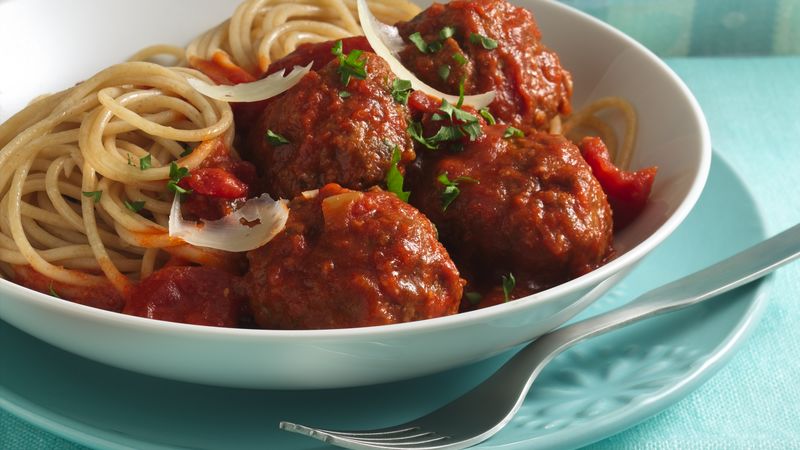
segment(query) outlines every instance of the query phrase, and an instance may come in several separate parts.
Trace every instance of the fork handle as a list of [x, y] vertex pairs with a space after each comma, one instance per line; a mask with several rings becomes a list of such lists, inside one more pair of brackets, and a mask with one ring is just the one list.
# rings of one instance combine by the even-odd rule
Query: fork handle
[[[800, 256], [800, 223], [745, 250], [704, 269], [645, 293], [621, 307], [556, 330], [537, 339], [535, 347], [548, 347], [556, 354], [581, 341], [656, 315], [684, 308], [721, 294], [760, 278]], [[524, 353], [530, 346], [519, 352]]]

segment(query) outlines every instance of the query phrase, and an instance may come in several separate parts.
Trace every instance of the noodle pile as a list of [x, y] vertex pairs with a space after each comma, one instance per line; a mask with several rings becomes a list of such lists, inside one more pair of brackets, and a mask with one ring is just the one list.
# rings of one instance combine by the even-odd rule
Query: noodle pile
[[[118, 292], [125, 292], [135, 280], [144, 278], [174, 256], [189, 262], [224, 267], [232, 263], [230, 253], [192, 246], [168, 236], [168, 218], [174, 193], [167, 188], [171, 164], [193, 170], [221, 143], [233, 151], [234, 124], [230, 104], [202, 96], [186, 82], [188, 76], [212, 82], [206, 75], [190, 67], [209, 60], [244, 71], [257, 79], [273, 61], [294, 51], [299, 44], [335, 40], [362, 33], [357, 17], [355, 0], [248, 0], [240, 4], [231, 18], [195, 39], [187, 48], [156, 46], [143, 49], [126, 62], [109, 68], [70, 89], [38, 99], [0, 127], [0, 277], [14, 278], [13, 265], [27, 266], [57, 282], [88, 287], [111, 283]], [[621, 167], [628, 167], [634, 143], [635, 111], [624, 99], [603, 99], [574, 114], [554, 131], [572, 136], [581, 130], [600, 134], [613, 150], [617, 145], [613, 129], [594, 115], [599, 109], [621, 109], [629, 127], [615, 159]], [[391, 24], [414, 17], [420, 8], [406, 1], [372, 0], [369, 8], [382, 22]], [[165, 67], [144, 61], [165, 53], [176, 58], [176, 67]]]
[[[190, 262], [223, 267], [232, 262], [225, 252], [191, 246], [168, 236], [168, 217], [174, 193], [167, 189], [171, 163], [191, 170], [199, 165], [220, 140], [233, 152], [233, 115], [228, 103], [207, 99], [189, 86], [187, 76], [211, 81], [198, 71], [184, 67], [190, 62], [222, 57], [258, 77], [272, 61], [289, 53], [302, 43], [331, 40], [362, 33], [355, 17], [355, 0], [249, 0], [241, 4], [230, 19], [194, 40], [186, 49], [169, 46], [153, 46], [138, 52], [129, 62], [113, 66], [70, 89], [37, 100], [0, 126], [0, 247], [0, 276], [14, 278], [13, 265], [26, 265], [56, 281], [77, 286], [97, 286], [110, 283], [122, 293], [136, 280], [148, 276], [171, 256]], [[392, 23], [412, 17], [420, 9], [409, 2], [371, 1], [370, 5], [382, 19]], [[163, 53], [176, 57], [176, 67], [165, 67], [142, 61]]]
[[[264, 73], [271, 62], [293, 52], [300, 44], [323, 42], [363, 34], [357, 18], [356, 0], [246, 0], [237, 7], [231, 18], [196, 38], [186, 49], [161, 45], [144, 49], [133, 56], [131, 60], [144, 60], [160, 54], [171, 54], [181, 63], [193, 65], [200, 61], [217, 61], [229, 63], [256, 77]], [[420, 12], [420, 7], [404, 0], [368, 0], [369, 8], [382, 22], [391, 24], [411, 18]]]

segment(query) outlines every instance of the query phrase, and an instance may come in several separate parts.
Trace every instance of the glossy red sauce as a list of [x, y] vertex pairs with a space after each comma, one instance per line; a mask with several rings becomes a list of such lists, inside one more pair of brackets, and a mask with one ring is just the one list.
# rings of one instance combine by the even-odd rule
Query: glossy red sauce
[[238, 325], [244, 298], [234, 290], [235, 277], [223, 271], [208, 267], [170, 266], [158, 270], [142, 281], [134, 288], [125, 305], [122, 313], [160, 320], [192, 324], [225, 327], [234, 327]]
[[612, 162], [607, 148], [600, 138], [594, 137], [587, 137], [582, 140], [580, 147], [582, 155], [592, 169], [593, 173], [606, 193], [613, 212], [615, 230], [619, 230], [632, 222], [643, 210], [647, 203], [657, 171], [657, 167], [651, 167], [635, 171], [627, 171], [617, 168]]
[[[392, 98], [392, 83], [395, 78], [385, 61], [373, 53], [364, 53], [361, 58], [366, 70], [366, 79], [351, 78], [345, 85], [339, 72], [340, 65], [337, 60], [330, 61], [317, 72], [311, 71], [296, 85], [282, 94], [270, 100], [246, 140], [247, 153], [255, 163], [265, 182], [267, 192], [274, 197], [291, 198], [306, 190], [316, 189], [328, 183], [335, 182], [347, 188], [362, 190], [384, 183], [396, 146], [401, 156], [401, 166], [415, 158], [413, 144], [407, 132], [409, 115], [408, 108]], [[286, 142], [272, 142], [267, 135], [268, 131], [281, 136]]]
[[363, 193], [347, 190], [331, 183], [321, 189], [315, 198], [296, 197], [290, 204], [290, 216], [285, 229], [267, 245], [248, 253], [251, 269], [245, 278], [256, 323], [263, 327], [289, 329], [355, 327], [396, 323], [442, 316], [457, 312], [463, 283], [455, 266], [442, 245], [438, 242], [435, 227], [417, 210], [390, 193], [375, 189]]
[[212, 152], [197, 168], [190, 171], [189, 175], [180, 180], [179, 186], [193, 192], [183, 197], [181, 205], [182, 212], [186, 218], [191, 219], [201, 218], [208, 220], [216, 220], [232, 212], [237, 207], [237, 202], [241, 202], [256, 193], [253, 187], [257, 181], [255, 168], [251, 163], [240, 159], [231, 153], [229, 149], [219, 140]]
[[[365, 37], [343, 38], [343, 53], [362, 49], [368, 77], [343, 84], [332, 48], [335, 41], [300, 45], [296, 51], [272, 63], [264, 74], [249, 74], [220, 51], [209, 61], [194, 60], [190, 63], [220, 84], [246, 83], [283, 69], [313, 64], [312, 71], [290, 90], [268, 101], [233, 105], [244, 162], [218, 139], [210, 156], [178, 184], [191, 192], [181, 200], [184, 217], [214, 220], [232, 212], [244, 200], [265, 191], [276, 197], [293, 198], [287, 227], [267, 245], [248, 253], [243, 278], [213, 267], [195, 267], [175, 258], [121, 296], [109, 283], [90, 288], [60, 284], [26, 266], [15, 268], [17, 283], [87, 305], [160, 320], [215, 326], [247, 326], [252, 319], [260, 327], [286, 329], [359, 327], [425, 319], [498, 304], [533, 293], [591, 271], [612, 257], [612, 231], [630, 223], [644, 209], [657, 170], [621, 171], [610, 162], [606, 146], [597, 138], [583, 139], [579, 148], [562, 137], [539, 132], [558, 114], [569, 114], [572, 82], [555, 53], [543, 46], [533, 15], [502, 0], [456, 0], [444, 5], [436, 4], [398, 27], [405, 40], [418, 31], [426, 42], [440, 41], [439, 50], [422, 52], [410, 43], [399, 56], [426, 83], [454, 95], [462, 81], [467, 95], [493, 90], [498, 96], [489, 108], [499, 124], [492, 126], [471, 107], [462, 108], [476, 117], [483, 135], [471, 140], [466, 137], [431, 150], [414, 143], [406, 130], [417, 121], [428, 138], [443, 126], [460, 124], [434, 118], [443, 102], [416, 90], [405, 105], [392, 98], [394, 76], [384, 61], [373, 54]], [[401, 155], [398, 167], [412, 193], [409, 205], [383, 189], [395, 144]], [[438, 177], [445, 172], [450, 180], [460, 179], [459, 194], [445, 210], [442, 205], [444, 187]], [[508, 139], [506, 123], [524, 129], [528, 136]], [[267, 129], [289, 141], [277, 145], [266, 139]], [[500, 285], [503, 277], [513, 274], [516, 281], [512, 289]], [[497, 48], [486, 48], [474, 35], [496, 41]], [[453, 37], [439, 38], [444, 27], [453, 27]], [[317, 196], [300, 193], [320, 187]]]
[[91, 286], [81, 286], [59, 282], [36, 271], [30, 266], [14, 266], [14, 282], [21, 285], [39, 292], [54, 296], [77, 303], [101, 309], [117, 312], [121, 312], [125, 303], [123, 296], [109, 282]]
[[[498, 121], [520, 127], [547, 129], [552, 118], [559, 114], [568, 114], [571, 110], [572, 81], [568, 72], [561, 67], [558, 56], [540, 42], [540, 33], [531, 12], [502, 0], [455, 0], [445, 4], [436, 3], [411, 20], [397, 24], [401, 35], [408, 44], [400, 54], [402, 62], [426, 83], [446, 93], [457, 95], [459, 84], [463, 81], [466, 94], [473, 94], [494, 91], [497, 97], [489, 108]], [[442, 49], [423, 52], [409, 42], [409, 36], [418, 31], [426, 43], [440, 42]], [[497, 42], [496, 48], [487, 49], [473, 34], [479, 35]], [[440, 34], [446, 26], [454, 29], [453, 36], [442, 40]], [[442, 67], [447, 67], [446, 77], [442, 71]]]
[[[499, 286], [502, 275], [513, 273], [521, 290], [526, 285], [533, 291], [541, 290], [583, 274], [603, 264], [611, 252], [612, 230], [611, 212], [604, 193], [576, 146], [562, 136], [532, 132], [521, 138], [504, 138], [506, 125], [483, 126], [484, 135], [473, 142], [465, 142], [460, 152], [441, 151], [425, 154], [421, 171], [410, 173], [411, 202], [436, 224], [442, 240], [459, 267], [470, 281], [482, 287]], [[438, 178], [445, 173], [449, 180], [461, 180], [457, 186], [460, 192], [445, 209], [443, 202], [445, 186]]]

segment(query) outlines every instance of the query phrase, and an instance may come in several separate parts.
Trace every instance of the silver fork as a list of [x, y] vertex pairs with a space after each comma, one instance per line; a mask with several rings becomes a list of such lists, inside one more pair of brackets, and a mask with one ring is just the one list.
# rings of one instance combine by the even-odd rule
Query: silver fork
[[281, 429], [306, 435], [343, 448], [392, 450], [405, 449], [451, 450], [466, 448], [486, 440], [504, 427], [519, 409], [534, 380], [545, 366], [557, 355], [581, 341], [656, 315], [688, 307], [760, 278], [800, 256], [800, 223], [779, 234], [705, 269], [650, 291], [623, 306], [605, 313], [545, 334], [526, 346], [503, 365], [496, 373], [467, 393], [429, 414], [399, 425], [379, 429], [346, 431], [319, 429], [284, 421], [279, 424]]

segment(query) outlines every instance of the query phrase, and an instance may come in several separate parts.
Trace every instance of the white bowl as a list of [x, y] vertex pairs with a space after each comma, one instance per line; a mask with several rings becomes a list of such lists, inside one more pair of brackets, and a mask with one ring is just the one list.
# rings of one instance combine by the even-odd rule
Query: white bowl
[[[412, 323], [356, 329], [300, 331], [225, 329], [178, 324], [116, 314], [60, 300], [0, 280], [0, 317], [13, 325], [58, 347], [111, 365], [161, 377], [215, 385], [275, 389], [332, 388], [386, 382], [428, 374], [483, 359], [538, 336], [566, 321], [610, 288], [681, 223], [698, 199], [709, 171], [711, 151], [708, 128], [698, 104], [681, 80], [659, 59], [630, 38], [591, 17], [554, 2], [543, 0], [516, 0], [534, 12], [547, 44], [558, 52], [565, 67], [573, 73], [575, 87], [574, 106], [607, 95], [619, 95], [631, 101], [639, 111], [640, 127], [633, 167], [659, 166], [651, 200], [643, 214], [615, 238], [618, 257], [603, 267], [570, 282], [523, 299], [477, 311]], [[106, 2], [83, 0], [63, 3], [44, 0], [11, 0], [0, 4], [0, 43], [19, 42], [18, 36], [37, 36], [25, 45], [1, 50], [7, 60], [27, 61], [23, 78], [15, 78], [21, 71], [0, 71], [0, 120], [38, 94], [63, 88], [125, 57], [142, 46], [158, 42], [182, 43], [230, 15], [237, 1], [198, 0], [182, 1], [139, 0], [136, 8], [127, 8], [121, 0]], [[27, 20], [29, 16], [59, 20]], [[48, 46], [37, 49], [34, 41]], [[147, 24], [144, 28], [123, 24]]]

